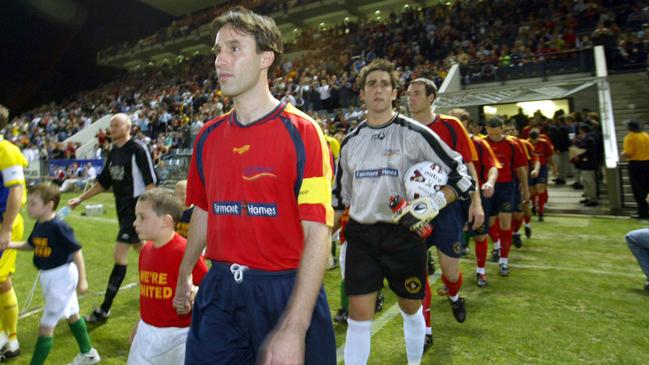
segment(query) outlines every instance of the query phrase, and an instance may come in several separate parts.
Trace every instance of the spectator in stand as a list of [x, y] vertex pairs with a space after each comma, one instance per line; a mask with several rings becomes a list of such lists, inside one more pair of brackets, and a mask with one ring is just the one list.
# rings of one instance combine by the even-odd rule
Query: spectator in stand
[[637, 214], [632, 215], [631, 218], [641, 219], [645, 219], [649, 218], [649, 207], [645, 198], [649, 192], [649, 134], [643, 131], [641, 123], [636, 120], [627, 120], [625, 123], [629, 133], [625, 136], [623, 146], [624, 150], [622, 157], [628, 160], [628, 169], [629, 177], [634, 198], [637, 204]]
[[596, 186], [597, 182], [596, 171], [598, 167], [597, 154], [597, 139], [589, 124], [582, 123], [579, 128], [577, 147], [584, 151], [576, 157], [575, 166], [580, 170], [583, 183], [585, 199], [579, 201], [588, 207], [598, 206]]

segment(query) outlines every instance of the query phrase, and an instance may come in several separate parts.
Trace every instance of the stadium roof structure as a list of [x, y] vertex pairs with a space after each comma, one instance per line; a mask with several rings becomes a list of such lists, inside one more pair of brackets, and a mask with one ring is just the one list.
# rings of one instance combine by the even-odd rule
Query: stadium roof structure
[[175, 0], [140, 0], [140, 1], [171, 15], [176, 16], [181, 16], [193, 13], [199, 10], [207, 8], [211, 6], [227, 3], [227, 0], [185, 0], [181, 1]]
[[597, 84], [599, 78], [595, 77], [588, 77], [586, 78], [573, 79], [550, 82], [529, 83], [513, 85], [500, 86], [496, 88], [477, 88], [441, 93], [435, 102], [435, 107], [448, 108], [453, 108], [473, 106], [481, 106], [487, 104], [498, 104], [524, 102], [531, 101], [551, 99], [560, 99], [568, 97]]

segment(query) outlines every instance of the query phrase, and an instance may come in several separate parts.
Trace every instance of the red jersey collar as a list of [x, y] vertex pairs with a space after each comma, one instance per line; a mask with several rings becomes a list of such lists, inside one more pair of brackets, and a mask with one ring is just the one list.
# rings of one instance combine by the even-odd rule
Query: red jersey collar
[[287, 102], [282, 100], [275, 108], [267, 114], [261, 118], [252, 122], [247, 125], [243, 125], [237, 120], [236, 113], [236, 109], [233, 109], [231, 113], [230, 112], [229, 123], [232, 125], [239, 126], [237, 127], [245, 128], [264, 123], [272, 120], [276, 118], [286, 108]]

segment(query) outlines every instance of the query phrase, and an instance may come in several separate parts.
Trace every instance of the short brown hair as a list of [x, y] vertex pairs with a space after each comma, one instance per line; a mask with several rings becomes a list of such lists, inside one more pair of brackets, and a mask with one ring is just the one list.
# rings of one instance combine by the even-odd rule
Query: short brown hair
[[272, 51], [275, 57], [273, 62], [269, 68], [269, 74], [272, 74], [276, 68], [280, 65], [283, 54], [283, 48], [281, 34], [275, 22], [272, 18], [258, 14], [242, 6], [237, 6], [230, 9], [218, 17], [214, 19], [211, 26], [215, 35], [221, 28], [227, 24], [231, 24], [233, 28], [245, 34], [254, 36], [256, 44], [256, 49], [257, 53], [268, 51]]
[[174, 193], [164, 188], [154, 188], [144, 192], [143, 194], [139, 196], [138, 201], [142, 202], [146, 201], [151, 203], [152, 210], [159, 216], [170, 215], [175, 223], [179, 222], [182, 216], [183, 211], [181, 203], [176, 197]]
[[469, 123], [471, 122], [470, 113], [465, 109], [460, 108], [456, 108], [449, 111], [449, 115], [458, 118], [460, 121]]
[[424, 85], [425, 87], [426, 96], [431, 95], [429, 94], [434, 94], [435, 97], [437, 97], [438, 90], [437, 87], [433, 81], [429, 79], [425, 78], [421, 77], [423, 78], [418, 78], [410, 82], [412, 83], [409, 84], [417, 84]]
[[394, 89], [396, 89], [398, 80], [395, 71], [394, 73], [395, 68], [393, 63], [385, 59], [376, 59], [368, 65], [363, 67], [360, 72], [358, 79], [359, 80], [358, 84], [359, 90], [363, 90], [366, 83], [367, 77], [371, 72], [378, 71], [383, 71], [387, 72], [390, 76], [392, 87]]
[[30, 195], [35, 195], [39, 196], [42, 200], [44, 204], [48, 204], [49, 202], [53, 202], [53, 209], [56, 210], [60, 202], [61, 195], [58, 186], [49, 182], [44, 182], [46, 183], [41, 183], [33, 187], [30, 192]]
[[9, 110], [4, 106], [0, 104], [0, 130], [6, 127], [8, 123], [9, 117]]

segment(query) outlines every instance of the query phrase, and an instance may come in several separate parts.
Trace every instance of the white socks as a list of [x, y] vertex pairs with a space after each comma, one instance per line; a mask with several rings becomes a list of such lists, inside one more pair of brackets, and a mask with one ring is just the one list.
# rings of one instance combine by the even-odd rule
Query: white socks
[[[371, 327], [372, 321], [356, 321], [351, 319], [346, 320], [348, 323], [346, 337], [344, 352], [344, 359], [345, 365], [363, 365], [367, 364], [370, 352], [371, 338]], [[423, 316], [420, 309], [419, 316], [423, 321]], [[422, 337], [422, 347], [423, 345], [423, 335]], [[421, 351], [423, 351], [423, 346]]]
[[407, 357], [409, 365], [419, 364], [421, 360], [423, 353], [424, 340], [426, 331], [425, 322], [422, 313], [422, 307], [420, 306], [417, 312], [411, 315], [400, 310], [403, 320], [404, 338], [406, 346]]
[[493, 243], [494, 247], [494, 249], [498, 250], [502, 247], [501, 246], [500, 240], [497, 240], [497, 241]]
[[486, 272], [484, 267], [480, 268], [481, 267], [477, 267], [476, 270], [477, 273], [480, 274], [485, 274], [485, 272]]
[[508, 264], [508, 258], [500, 257], [499, 260], [499, 264]]

